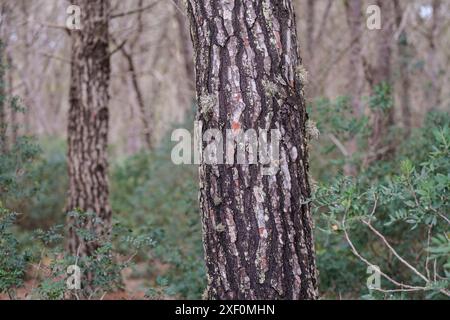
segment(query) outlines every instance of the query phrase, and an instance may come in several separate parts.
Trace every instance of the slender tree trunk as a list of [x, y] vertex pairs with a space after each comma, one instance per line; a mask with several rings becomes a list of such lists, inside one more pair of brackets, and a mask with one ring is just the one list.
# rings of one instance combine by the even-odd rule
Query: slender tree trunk
[[[72, 42], [70, 102], [68, 125], [68, 157], [69, 191], [66, 211], [78, 209], [84, 212], [93, 212], [102, 224], [94, 224], [90, 219], [84, 227], [95, 232], [98, 237], [107, 237], [110, 231], [111, 211], [108, 199], [108, 181], [107, 177], [108, 169], [107, 155], [108, 121], [109, 116], [108, 105], [109, 101], [110, 61], [108, 46], [109, 0], [80, 0], [73, 2], [82, 8], [82, 31], [72, 31]], [[74, 221], [70, 216], [69, 221], [68, 248], [71, 255], [91, 256], [100, 244], [96, 241], [88, 242], [78, 235], [73, 227]]]
[[[349, 27], [352, 45], [351, 47], [349, 60], [347, 90], [349, 95], [353, 117], [358, 118], [362, 116], [362, 103], [361, 101], [363, 89], [362, 54], [362, 29], [363, 25], [362, 16], [362, 0], [349, 0], [345, 2], [347, 22]], [[348, 158], [344, 167], [344, 174], [348, 176], [355, 176], [357, 172], [356, 166], [352, 162], [352, 158], [358, 151], [358, 146], [356, 137], [351, 137], [346, 144], [346, 148], [348, 153]]]
[[[152, 128], [153, 121], [151, 112], [147, 112], [144, 96], [139, 80], [138, 73], [137, 73], [135, 60], [133, 54], [138, 43], [144, 28], [143, 16], [143, 12], [139, 11], [136, 17], [137, 25], [137, 29], [133, 37], [127, 41], [127, 44], [123, 45], [120, 50], [127, 63], [130, 76], [131, 84], [135, 93], [137, 105], [140, 112], [140, 119], [142, 123], [144, 138], [144, 142], [148, 150], [153, 149], [153, 126]], [[143, 0], [139, 0], [138, 5], [139, 9], [143, 8]], [[113, 43], [118, 46], [121, 45], [112, 39]]]
[[6, 133], [7, 129], [6, 108], [6, 93], [5, 86], [6, 88], [5, 75], [6, 66], [5, 63], [5, 47], [4, 43], [0, 40], [0, 152], [6, 153], [7, 149], [7, 138]]
[[307, 47], [306, 45], [309, 60], [313, 60], [314, 49], [315, 29], [316, 22], [315, 20], [316, 6], [316, 1], [312, 0], [307, 0], [306, 12], [307, 14], [306, 20], [307, 28], [306, 26], [306, 31]]
[[7, 36], [6, 27], [8, 12], [8, 5], [4, 2], [0, 4], [0, 152], [6, 153], [8, 147], [7, 134], [6, 103], [6, 42]]
[[[306, 7], [306, 58], [305, 60], [308, 67], [308, 73], [314, 75], [316, 74], [316, 60], [314, 55], [316, 48], [315, 38], [316, 24], [316, 0], [307, 0]], [[316, 96], [317, 87], [314, 82], [310, 82], [305, 90], [306, 96], [308, 98], [312, 98]]]
[[[10, 122], [9, 126], [11, 131], [11, 144], [13, 145], [16, 143], [17, 139], [17, 111], [12, 104], [13, 103], [11, 98], [10, 112]], [[12, 59], [10, 55], [7, 55], [8, 73], [8, 94], [12, 99], [14, 92], [13, 93], [14, 88], [14, 83], [13, 72], [12, 67], [13, 63]]]
[[[30, 53], [32, 45], [32, 41], [30, 35], [30, 26], [31, 22], [27, 21], [30, 17], [30, 12], [29, 7], [31, 2], [26, 0], [22, 0], [20, 6], [21, 13], [23, 17], [27, 17], [24, 20], [23, 31], [22, 35], [25, 43], [25, 46], [23, 52], [23, 70], [29, 70], [30, 62]], [[28, 85], [24, 85], [24, 94], [26, 110], [23, 115], [23, 123], [24, 125], [22, 131], [26, 134], [30, 134], [32, 130], [31, 125], [31, 115], [32, 111], [34, 111], [31, 107], [33, 99], [32, 94]]]
[[177, 6], [175, 16], [179, 30], [179, 35], [181, 46], [185, 67], [185, 72], [187, 79], [188, 83], [188, 87], [194, 94], [195, 88], [195, 70], [193, 56], [193, 51], [192, 44], [188, 30], [187, 23], [182, 10], [184, 6], [181, 0], [174, 0]]
[[138, 106], [140, 111], [140, 115], [143, 127], [144, 133], [144, 139], [147, 149], [151, 150], [153, 146], [152, 133], [152, 129], [150, 123], [152, 119], [151, 118], [146, 111], [146, 106], [144, 100], [143, 94], [140, 86], [138, 77], [134, 61], [132, 54], [128, 52], [125, 48], [122, 48], [121, 51], [125, 58], [127, 62], [128, 66], [128, 70], [130, 73], [131, 79], [131, 83], [134, 89]]
[[[400, 96], [400, 110], [401, 108], [403, 126], [405, 130], [406, 136], [409, 136], [412, 127], [411, 118], [411, 113], [410, 102], [411, 104], [410, 93], [411, 83], [409, 73], [409, 67], [411, 59], [410, 54], [410, 46], [408, 40], [408, 35], [406, 30], [401, 30], [397, 43], [397, 51], [399, 64]], [[399, 0], [395, 0], [394, 2], [396, 17], [396, 22], [397, 28], [401, 28], [404, 13]]]
[[432, 20], [432, 24], [427, 36], [428, 42], [427, 68], [430, 81], [430, 86], [426, 94], [429, 105], [428, 109], [437, 108], [441, 105], [441, 90], [440, 75], [439, 77], [440, 70], [439, 61], [437, 57], [438, 47], [437, 49], [438, 34], [441, 23], [441, 18], [442, 0], [433, 0], [432, 5], [433, 11]]
[[[382, 22], [382, 29], [377, 39], [377, 56], [375, 65], [367, 68], [366, 77], [371, 87], [372, 95], [376, 95], [376, 90], [381, 85], [387, 85], [389, 90], [385, 98], [392, 99], [392, 90], [391, 67], [392, 49], [393, 29], [394, 21], [393, 14], [394, 10], [393, 6], [393, 2], [378, 0], [377, 5], [381, 8]], [[386, 142], [386, 134], [393, 123], [394, 111], [393, 105], [387, 110], [376, 109], [373, 113], [371, 121], [372, 131], [369, 140], [369, 151], [365, 160], [365, 167], [373, 161], [381, 158], [390, 151], [390, 147], [382, 145]]]
[[204, 162], [200, 165], [200, 192], [199, 196], [203, 227], [203, 238], [208, 278], [208, 286], [204, 296], [209, 299], [313, 299], [318, 298], [311, 212], [309, 203], [310, 189], [308, 178], [308, 154], [306, 126], [307, 116], [305, 106], [303, 86], [304, 71], [298, 54], [295, 18], [292, 1], [234, 1], [188, 0], [188, 9], [196, 61], [196, 87], [200, 107], [196, 118], [203, 123], [202, 133], [209, 129], [219, 129], [225, 137], [227, 129], [237, 130], [258, 129], [279, 129], [281, 133], [279, 171], [274, 175], [263, 175], [263, 164], [237, 165], [209, 165]]

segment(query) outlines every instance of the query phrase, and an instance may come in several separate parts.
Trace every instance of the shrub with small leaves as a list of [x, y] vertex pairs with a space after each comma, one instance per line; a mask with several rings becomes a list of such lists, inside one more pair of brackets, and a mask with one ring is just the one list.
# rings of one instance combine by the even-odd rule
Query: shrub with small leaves
[[29, 253], [21, 250], [19, 242], [15, 236], [13, 230], [17, 216], [18, 215], [2, 207], [2, 203], [0, 201], [0, 283], [0, 293], [7, 293], [11, 298], [15, 298], [15, 290], [23, 284], [27, 263], [30, 257]]
[[[410, 150], [406, 159], [403, 152], [386, 167], [386, 162], [375, 163], [373, 168], [362, 173], [356, 178], [339, 178], [328, 184], [320, 184], [313, 199], [318, 229], [318, 262], [321, 273], [321, 280], [325, 282], [328, 288], [333, 287], [343, 294], [353, 294], [356, 288], [364, 298], [436, 298], [449, 297], [450, 275], [449, 217], [450, 207], [450, 127], [446, 124], [416, 131], [419, 140], [426, 139], [426, 145], [415, 149], [415, 153]], [[377, 265], [383, 273], [381, 288], [367, 290], [365, 283], [367, 278], [366, 269], [368, 265]], [[352, 272], [341, 270], [339, 278], [330, 273], [340, 265], [353, 266]], [[354, 284], [359, 278], [359, 286]]]

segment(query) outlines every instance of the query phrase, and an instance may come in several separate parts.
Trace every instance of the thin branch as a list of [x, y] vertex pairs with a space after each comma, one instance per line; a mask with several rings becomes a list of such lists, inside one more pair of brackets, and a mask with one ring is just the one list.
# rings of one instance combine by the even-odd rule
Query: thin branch
[[370, 222], [363, 220], [361, 220], [370, 230], [378, 236], [393, 254], [406, 266], [427, 283], [429, 282], [429, 279], [426, 277], [410, 264], [403, 258], [398, 254], [396, 250], [392, 247], [385, 237], [375, 228], [372, 226]]
[[112, 19], [125, 16], [134, 14], [139, 13], [144, 11], [149, 10], [156, 6], [159, 2], [159, 0], [156, 1], [149, 5], [144, 7], [135, 9], [125, 12], [114, 14], [109, 17]]
[[425, 265], [425, 269], [427, 274], [427, 278], [431, 279], [429, 267], [430, 255], [430, 249], [432, 230], [433, 226], [431, 223], [428, 227], [427, 234], [427, 253]]
[[334, 134], [329, 133], [328, 136], [332, 142], [336, 145], [341, 152], [346, 158], [349, 157], [349, 153], [345, 147], [337, 138]]
[[435, 209], [433, 208], [431, 208], [431, 212], [432, 211], [444, 220], [449, 224], [450, 224], [450, 219], [448, 218], [444, 215]]
[[332, 6], [334, 2], [333, 0], [329, 0], [327, 4], [327, 6], [325, 10], [321, 20], [320, 27], [319, 31], [314, 40], [314, 45], [316, 46], [321, 43], [320, 42], [326, 25], [326, 21], [328, 21], [328, 17], [330, 13]]
[[116, 48], [115, 48], [109, 52], [107, 59], [108, 58], [110, 57], [117, 52], [122, 50], [127, 41], [127, 39], [123, 40], [119, 45], [116, 45]]
[[[394, 255], [406, 266], [417, 275], [427, 283], [427, 284], [431, 282], [431, 280], [426, 277], [410, 264], [403, 258], [398, 254], [396, 250], [392, 247], [385, 237], [367, 221], [363, 220], [360, 220], [367, 226], [368, 226], [371, 231], [377, 235]], [[450, 297], [450, 293], [448, 290], [442, 289], [439, 291], [445, 295]]]
[[63, 25], [51, 24], [38, 21], [34, 20], [28, 20], [27, 23], [31, 23], [31, 25], [36, 24], [46, 28], [59, 30], [64, 31], [68, 34], [70, 35], [70, 29]]
[[72, 63], [71, 59], [68, 59], [63, 57], [57, 56], [44, 52], [36, 52], [37, 54], [48, 58], [57, 60], [70, 64]]
[[[353, 253], [353, 254], [368, 266], [373, 266], [375, 265], [371, 263], [360, 254], [356, 248], [351, 240], [347, 230], [346, 225], [347, 212], [345, 212], [342, 222], [342, 229], [343, 229], [346, 240], [350, 246]], [[395, 280], [380, 270], [379, 271], [380, 275], [381, 275], [390, 282], [398, 287], [405, 289], [413, 289], [418, 291], [421, 290], [427, 290], [427, 288], [425, 287], [421, 287], [413, 286], [401, 283]], [[377, 199], [374, 204], [371, 215], [374, 213], [377, 207]]]

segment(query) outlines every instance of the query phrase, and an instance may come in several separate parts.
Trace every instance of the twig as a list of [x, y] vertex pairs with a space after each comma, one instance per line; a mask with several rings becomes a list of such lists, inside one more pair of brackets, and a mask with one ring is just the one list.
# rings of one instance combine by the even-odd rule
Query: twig
[[66, 58], [53, 55], [48, 53], [42, 52], [37, 52], [38, 55], [41, 55], [48, 58], [57, 60], [70, 64], [72, 63], [72, 60]]
[[118, 46], [117, 44], [117, 47], [110, 51], [107, 57], [109, 58], [110, 57], [114, 54], [119, 51], [123, 48], [127, 41], [127, 39], [123, 40]]
[[[432, 281], [426, 277], [410, 264], [403, 258], [398, 254], [396, 250], [395, 250], [381, 233], [370, 224], [370, 222], [364, 220], [360, 220], [367, 226], [368, 226], [371, 231], [377, 235], [394, 255], [406, 266], [417, 275], [422, 279], [424, 280], [426, 284], [430, 283]], [[445, 295], [450, 297], [450, 293], [448, 290], [444, 289], [440, 289], [440, 292], [444, 294]]]
[[[346, 222], [347, 212], [345, 212], [342, 223], [342, 226], [346, 240], [350, 246], [354, 255], [362, 261], [368, 266], [372, 266], [375, 265], [371, 263], [366, 259], [359, 253], [351, 240], [346, 228]], [[421, 291], [422, 291], [429, 289], [425, 287], [421, 287], [413, 286], [401, 283], [393, 279], [389, 276], [380, 270], [379, 271], [380, 275], [381, 275], [386, 279], [398, 287], [402, 288], [403, 290], [405, 289]], [[376, 209], [376, 205], [374, 205], [372, 212], [373, 213], [374, 213]]]
[[450, 224], [450, 219], [448, 218], [444, 215], [436, 210], [437, 209], [431, 208], [431, 212], [432, 211], [444, 220], [449, 224]]
[[341, 152], [346, 158], [349, 157], [349, 153], [343, 144], [338, 140], [336, 136], [330, 133], [329, 132], [328, 136], [332, 142], [336, 145]]
[[429, 279], [422, 274], [397, 253], [397, 252], [390, 244], [384, 236], [376, 229], [372, 226], [370, 222], [363, 220], [361, 220], [365, 225], [369, 227], [370, 230], [378, 236], [393, 254], [406, 266], [427, 283], [429, 282]]
[[114, 14], [109, 17], [112, 19], [129, 15], [141, 12], [147, 10], [151, 9], [156, 6], [159, 2], [159, 0], [156, 1], [149, 5], [141, 8], [135, 9], [125, 12]]
[[433, 225], [431, 223], [428, 227], [427, 236], [427, 254], [425, 264], [425, 269], [427, 274], [427, 278], [429, 279], [431, 278], [430, 273], [429, 267], [430, 255], [430, 251], [431, 237]]

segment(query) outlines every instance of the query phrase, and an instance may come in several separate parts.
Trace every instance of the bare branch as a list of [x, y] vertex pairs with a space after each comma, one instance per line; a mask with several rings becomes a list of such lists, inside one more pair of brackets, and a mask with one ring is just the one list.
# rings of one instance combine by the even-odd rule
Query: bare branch
[[151, 4], [144, 7], [135, 9], [125, 12], [114, 14], [112, 14], [110, 18], [112, 19], [134, 14], [148, 10], [150, 10], [156, 6], [159, 2], [159, 0], [157, 0]]
[[[359, 253], [351, 240], [346, 227], [346, 221], [347, 213], [345, 213], [343, 218], [342, 225], [342, 229], [343, 229], [346, 240], [350, 246], [353, 253], [353, 254], [368, 266], [373, 266], [374, 264], [370, 262], [366, 259]], [[425, 287], [421, 287], [413, 286], [401, 283], [395, 280], [380, 270], [379, 271], [380, 275], [381, 275], [390, 282], [398, 287], [402, 288], [403, 289], [413, 289], [418, 291], [421, 290], [427, 290], [427, 288]], [[377, 208], [375, 203], [373, 211]]]
[[332, 142], [336, 145], [341, 152], [346, 158], [349, 157], [349, 153], [343, 144], [339, 141], [335, 135], [330, 133], [328, 136]]

